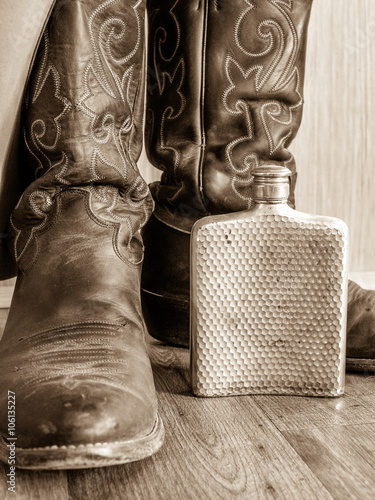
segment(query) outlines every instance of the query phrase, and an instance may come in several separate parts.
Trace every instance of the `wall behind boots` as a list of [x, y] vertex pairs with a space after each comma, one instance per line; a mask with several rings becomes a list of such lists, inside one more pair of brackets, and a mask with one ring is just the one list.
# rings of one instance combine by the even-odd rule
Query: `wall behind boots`
[[[375, 57], [375, 0], [315, 0], [312, 10], [309, 33], [305, 83], [305, 105], [303, 119], [300, 130], [291, 148], [296, 158], [299, 176], [297, 183], [297, 208], [302, 211], [339, 217], [349, 225], [351, 247], [350, 270], [354, 272], [375, 272], [375, 144]], [[148, 181], [158, 178], [158, 171], [148, 164], [147, 159], [142, 155], [141, 172]]]

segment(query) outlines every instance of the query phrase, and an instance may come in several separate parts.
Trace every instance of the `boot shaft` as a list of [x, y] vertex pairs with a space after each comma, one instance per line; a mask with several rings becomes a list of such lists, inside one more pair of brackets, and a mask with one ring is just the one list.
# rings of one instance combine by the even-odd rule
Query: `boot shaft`
[[149, 30], [149, 43], [146, 146], [151, 162], [163, 171], [161, 181], [150, 185], [156, 204], [155, 211], [143, 233], [146, 250], [142, 273], [143, 311], [150, 334], [161, 340], [178, 345], [189, 345], [190, 231], [196, 221], [206, 215], [242, 211], [251, 205], [250, 189], [253, 169], [262, 164], [284, 165], [292, 171], [289, 204], [293, 206], [296, 172], [294, 160], [287, 148], [297, 132], [302, 117], [304, 65], [308, 24], [312, 0], [209, 0], [200, 1], [148, 0]]
[[[65, 189], [78, 188], [89, 192], [89, 209], [93, 216], [119, 227], [116, 245], [123, 246], [133, 245], [133, 237], [147, 221], [152, 209], [152, 203], [147, 186], [139, 174], [136, 164], [142, 145], [144, 70], [144, 2], [140, 0], [112, 0], [105, 2], [94, 0], [80, 2], [75, 0], [70, 2], [58, 1], [42, 38], [26, 93], [24, 109], [24, 136], [25, 151], [21, 167], [25, 183], [25, 190], [11, 217], [11, 242], [17, 263], [23, 269], [34, 259], [37, 248], [36, 240], [38, 233], [45, 231], [56, 213], [55, 206], [56, 197]], [[140, 254], [134, 259], [139, 262]]]
[[[90, 182], [90, 174], [86, 168], [87, 160], [94, 160], [96, 155], [103, 159], [103, 163], [113, 163], [122, 172], [130, 166], [134, 167], [142, 146], [143, 100], [143, 73], [144, 7], [142, 0], [100, 2], [96, 0], [88, 0], [84, 2], [70, 2], [58, 1], [42, 38], [26, 93], [24, 120], [28, 167], [34, 180], [65, 159], [74, 169], [69, 169], [64, 176], [65, 182], [77, 182], [75, 170], [80, 169]], [[111, 155], [111, 160], [104, 160]]]
[[[295, 174], [294, 160], [287, 148], [297, 132], [302, 117], [304, 66], [308, 23], [312, 0], [283, 1], [275, 0], [260, 1], [246, 0], [220, 1], [211, 0], [184, 2], [149, 0], [148, 7], [150, 29], [149, 46], [146, 145], [151, 162], [163, 171], [162, 183], [152, 186], [153, 194], [164, 210], [162, 217], [188, 231], [195, 219], [210, 213], [232, 212], [248, 208], [251, 203], [249, 188], [252, 180], [251, 169], [265, 162], [287, 165]], [[290, 204], [294, 203], [294, 174], [292, 181]]]

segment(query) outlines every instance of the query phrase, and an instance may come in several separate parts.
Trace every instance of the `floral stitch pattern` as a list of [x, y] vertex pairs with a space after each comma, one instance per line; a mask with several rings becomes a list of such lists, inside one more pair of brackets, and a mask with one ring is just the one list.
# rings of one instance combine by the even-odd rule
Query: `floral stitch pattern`
[[[171, 63], [176, 56], [180, 47], [181, 35], [181, 28], [174, 10], [180, 0], [176, 0], [172, 7], [168, 10], [168, 16], [172, 21], [175, 28], [175, 43], [169, 44], [170, 55], [165, 54], [164, 46], [166, 45], [167, 38], [172, 39], [171, 33], [164, 26], [160, 25], [155, 29], [152, 47], [153, 74], [155, 78], [159, 96], [170, 96], [171, 88], [175, 89], [176, 94], [179, 102], [178, 107], [173, 106], [168, 98], [168, 103], [161, 115], [160, 123], [160, 133], [159, 146], [161, 151], [172, 151], [174, 171], [176, 171], [180, 164], [181, 153], [177, 148], [167, 144], [164, 131], [166, 121], [176, 120], [184, 111], [186, 104], [186, 99], [181, 90], [183, 84], [185, 79], [185, 61], [183, 56], [179, 57], [177, 61], [170, 71], [161, 70], [159, 66], [160, 61], [164, 63]], [[152, 123], [156, 120], [153, 115], [153, 111], [149, 109], [149, 119]], [[150, 16], [154, 21], [158, 13], [157, 8]], [[161, 163], [157, 166], [165, 171], [166, 169]], [[149, 85], [149, 92], [153, 93], [152, 85]]]
[[[143, 16], [139, 9], [143, 6], [143, 0], [136, 0], [129, 9], [119, 13], [121, 0], [105, 0], [87, 18], [87, 29], [92, 56], [83, 69], [81, 84], [82, 92], [77, 97], [69, 98], [70, 88], [63, 92], [64, 75], [58, 71], [51, 54], [49, 26], [45, 30], [39, 54], [41, 55], [33, 88], [29, 85], [25, 103], [26, 111], [34, 106], [40, 113], [24, 131], [24, 140], [28, 154], [36, 162], [35, 173], [36, 180], [26, 190], [13, 213], [11, 221], [15, 254], [17, 262], [34, 239], [33, 235], [47, 224], [48, 214], [54, 202], [54, 196], [67, 186], [78, 187], [82, 185], [92, 194], [91, 210], [99, 203], [101, 214], [114, 223], [125, 223], [129, 229], [129, 245], [135, 232], [147, 222], [151, 209], [150, 197], [147, 185], [139, 173], [132, 152], [135, 130], [134, 101], [138, 93], [138, 80], [142, 57]], [[62, 124], [72, 112], [90, 139], [91, 158], [79, 167], [72, 163], [72, 153], [66, 147], [66, 141], [62, 141]], [[104, 94], [107, 104], [104, 111], [97, 107], [97, 94]], [[44, 117], [45, 100], [51, 108], [49, 115], [53, 117], [53, 126]], [[34, 221], [25, 221], [21, 214], [32, 209]], [[41, 108], [37, 100], [44, 97], [45, 92], [55, 98], [55, 103], [45, 97]], [[129, 202], [132, 209], [138, 208], [138, 215], [133, 209], [129, 215], [123, 207]]]
[[[161, 207], [182, 219], [186, 215], [181, 207], [189, 207], [189, 213], [203, 215], [209, 213], [244, 209], [251, 206], [250, 190], [252, 169], [261, 163], [268, 162], [287, 165], [295, 172], [294, 158], [287, 149], [297, 130], [301, 117], [303, 101], [302, 97], [304, 34], [311, 2], [302, 0], [237, 0], [217, 2], [209, 0], [188, 2], [149, 0], [150, 30], [150, 65], [148, 77], [148, 112], [147, 146], [151, 162], [164, 172], [159, 183], [152, 184], [153, 195]], [[193, 207], [194, 199], [200, 199], [197, 207]]]
[[[296, 61], [298, 49], [298, 41], [297, 32], [291, 16], [293, 5], [292, 0], [267, 0], [268, 4], [276, 9], [276, 18], [259, 19], [262, 13], [254, 0], [244, 0], [246, 6], [240, 13], [234, 26], [234, 40], [243, 61], [245, 56], [251, 64], [246, 67], [231, 55], [227, 56], [225, 64], [226, 77], [229, 83], [223, 94], [223, 104], [227, 112], [234, 115], [242, 115], [248, 134], [233, 140], [227, 145], [225, 151], [226, 161], [233, 173], [232, 187], [236, 194], [250, 205], [252, 200], [245, 194], [248, 190], [239, 190], [237, 186], [243, 188], [251, 185], [252, 179], [251, 170], [260, 163], [259, 153], [255, 150], [242, 159], [242, 165], [238, 165], [234, 160], [234, 150], [240, 143], [253, 142], [257, 139], [254, 134], [254, 111], [247, 99], [240, 97], [240, 86], [244, 81], [249, 88], [253, 83], [254, 93], [252, 100], [259, 101], [259, 115], [268, 144], [268, 157], [272, 160], [293, 136], [294, 113], [302, 107], [303, 100], [300, 88], [300, 77]], [[287, 87], [291, 89], [292, 103], [288, 104], [279, 99], [277, 93]], [[256, 23], [256, 36], [259, 40], [255, 42], [247, 23], [252, 26]], [[291, 155], [286, 162], [291, 162]], [[274, 75], [278, 75], [276, 81]], [[278, 126], [275, 133], [276, 123]]]
[[55, 136], [51, 145], [47, 143], [46, 138], [47, 127], [50, 132], [50, 129], [42, 118], [36, 119], [31, 123], [29, 135], [32, 143], [30, 145], [25, 130], [24, 132], [24, 139], [25, 145], [29, 153], [36, 161], [38, 165], [35, 171], [35, 179], [43, 172], [53, 166], [48, 156], [43, 150], [48, 151], [52, 151], [56, 149], [59, 140], [61, 136], [61, 121], [69, 112], [72, 108], [72, 102], [61, 94], [61, 79], [56, 67], [49, 59], [49, 50], [50, 46], [48, 30], [45, 30], [42, 37], [43, 55], [34, 91], [31, 96], [26, 94], [25, 105], [27, 110], [30, 105], [35, 103], [41, 94], [48, 79], [52, 77], [54, 88], [54, 96], [62, 106], [62, 111], [53, 119], [55, 127]]

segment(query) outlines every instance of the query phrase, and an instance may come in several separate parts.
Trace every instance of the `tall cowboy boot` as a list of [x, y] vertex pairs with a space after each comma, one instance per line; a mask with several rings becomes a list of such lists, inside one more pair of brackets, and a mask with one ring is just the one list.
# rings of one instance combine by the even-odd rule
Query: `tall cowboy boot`
[[192, 225], [202, 216], [243, 210], [250, 207], [251, 199], [249, 194], [253, 168], [264, 163], [286, 165], [292, 172], [289, 204], [293, 206], [296, 171], [294, 160], [287, 148], [296, 134], [302, 115], [305, 54], [308, 24], [312, 0], [206, 0], [202, 1], [148, 0], [149, 47], [146, 141], [147, 153], [153, 165], [163, 171], [161, 181], [150, 185], [156, 205], [155, 211], [144, 231], [145, 258], [142, 282], [144, 315], [150, 332], [156, 338], [179, 345], [188, 345], [189, 321], [189, 242]]
[[[163, 427], [157, 413], [157, 404], [151, 368], [146, 351], [140, 301], [140, 278], [143, 249], [140, 229], [146, 222], [154, 204], [136, 166], [141, 147], [142, 122], [144, 10], [142, 0], [58, 0], [43, 36], [28, 86], [25, 102], [24, 127], [25, 156], [21, 168], [30, 183], [11, 215], [11, 245], [19, 270], [15, 291], [0, 348], [0, 458], [8, 461], [10, 443], [16, 444], [15, 457], [17, 467], [52, 469], [94, 467], [134, 461], [152, 454], [162, 445]], [[8, 424], [9, 405], [15, 406], [15, 427]]]
[[[190, 230], [195, 221], [205, 215], [243, 210], [250, 206], [249, 186], [252, 180], [251, 171], [256, 165], [273, 163], [285, 165], [293, 172], [289, 202], [293, 207], [296, 176], [294, 160], [287, 148], [294, 137], [301, 121], [305, 54], [308, 24], [312, 0], [197, 0], [189, 2], [182, 0], [148, 0], [148, 9], [150, 27], [148, 77], [146, 145], [148, 155], [155, 167], [163, 171], [161, 182], [154, 183], [151, 188], [157, 207], [144, 232], [146, 250], [142, 283], [143, 308], [150, 333], [155, 337], [174, 344], [187, 346], [189, 326], [189, 248]], [[363, 290], [352, 281], [349, 286], [347, 368], [375, 372], [375, 292]]]

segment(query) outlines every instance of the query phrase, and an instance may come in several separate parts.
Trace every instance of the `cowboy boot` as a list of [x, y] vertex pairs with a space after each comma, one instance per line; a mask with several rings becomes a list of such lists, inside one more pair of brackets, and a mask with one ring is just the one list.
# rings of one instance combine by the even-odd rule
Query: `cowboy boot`
[[161, 180], [150, 187], [157, 207], [143, 233], [146, 251], [142, 279], [142, 296], [144, 315], [151, 335], [166, 342], [187, 346], [189, 341], [189, 245], [191, 228], [198, 219], [207, 215], [241, 211], [251, 206], [250, 188], [253, 168], [266, 163], [286, 166], [292, 171], [289, 204], [294, 207], [294, 189], [296, 178], [295, 162], [287, 148], [297, 132], [302, 117], [304, 68], [308, 24], [312, 0], [244, 0], [218, 1], [148, 0], [149, 27], [149, 47], [146, 138], [146, 150], [153, 165], [163, 171]]
[[[163, 172], [160, 182], [152, 183], [151, 190], [157, 206], [144, 232], [146, 250], [142, 283], [142, 299], [144, 313], [151, 335], [169, 343], [186, 346], [189, 342], [189, 245], [191, 228], [195, 221], [205, 215], [237, 211], [249, 208], [251, 201], [249, 194], [252, 168], [264, 163], [285, 164], [292, 172], [289, 203], [293, 207], [296, 172], [294, 160], [287, 148], [297, 132], [302, 116], [304, 67], [308, 23], [312, 0], [244, 0], [222, 1], [209, 0], [189, 2], [148, 0], [148, 11], [150, 23], [147, 106], [146, 149], [152, 164]], [[349, 287], [347, 368], [375, 372], [375, 292], [364, 290], [351, 281]]]
[[[145, 345], [145, 331], [140, 302], [140, 278], [143, 248], [140, 230], [149, 217], [153, 204], [146, 185], [135, 166], [142, 146], [143, 33], [144, 7], [142, 0], [70, 0], [57, 0], [41, 42], [27, 89], [24, 114], [24, 135], [25, 153], [21, 166], [23, 175], [30, 183], [12, 212], [10, 224], [10, 243], [19, 271], [8, 319], [0, 346], [0, 455], [2, 460], [8, 461], [9, 443], [15, 445], [15, 465], [22, 468], [59, 469], [94, 467], [129, 462], [149, 456], [162, 445], [163, 427], [157, 413], [157, 403], [152, 373]], [[15, 428], [8, 425], [9, 402], [15, 407]]]

